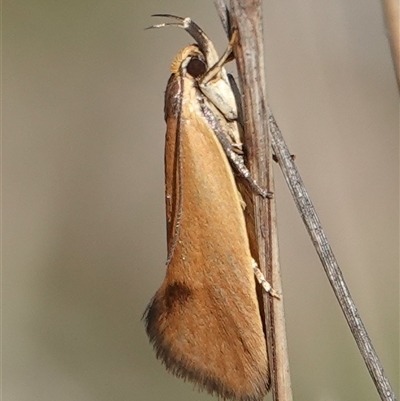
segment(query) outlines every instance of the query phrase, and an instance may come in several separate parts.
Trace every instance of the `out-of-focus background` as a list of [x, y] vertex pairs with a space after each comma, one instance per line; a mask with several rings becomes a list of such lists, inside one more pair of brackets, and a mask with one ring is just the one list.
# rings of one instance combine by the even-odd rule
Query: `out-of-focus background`
[[[163, 148], [164, 144], [163, 95], [169, 75], [169, 64], [179, 49], [193, 41], [182, 29], [147, 30], [143, 28], [160, 21], [149, 16], [154, 13], [170, 13], [192, 17], [212, 38], [221, 53], [228, 43], [211, 1], [84, 1], [3, 1], [3, 391], [4, 401], [104, 401], [213, 400], [209, 395], [191, 390], [193, 386], [169, 375], [155, 357], [141, 323], [142, 312], [163, 279], [166, 258], [164, 206]], [[399, 391], [399, 116], [397, 88], [380, 5], [378, 0], [330, 1], [309, 0], [285, 1], [270, 0], [264, 2], [264, 13], [269, 101], [295, 159], [371, 338], [395, 390]], [[379, 399], [280, 173], [276, 167], [276, 196], [279, 222], [280, 248], [293, 389], [296, 400], [319, 401], [370, 401]]]

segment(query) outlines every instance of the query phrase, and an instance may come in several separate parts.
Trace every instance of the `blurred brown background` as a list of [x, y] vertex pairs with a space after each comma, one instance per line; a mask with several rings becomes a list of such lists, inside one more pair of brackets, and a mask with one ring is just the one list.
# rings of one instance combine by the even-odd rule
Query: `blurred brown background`
[[[162, 281], [166, 259], [163, 181], [163, 94], [169, 75], [169, 64], [178, 50], [193, 41], [184, 31], [176, 29], [145, 31], [145, 27], [161, 20], [149, 18], [152, 13], [163, 12], [192, 17], [212, 37], [221, 53], [227, 43], [212, 2], [165, 1], [7, 1], [3, 3], [3, 394], [4, 401], [105, 401], [212, 400], [208, 395], [192, 391], [192, 385], [170, 376], [156, 359], [140, 321], [144, 308]], [[296, 161], [375, 347], [397, 394], [399, 390], [399, 119], [397, 89], [379, 1], [286, 1], [270, 0], [264, 6], [269, 101]], [[276, 172], [276, 192], [290, 360], [295, 400], [370, 401], [379, 399], [277, 167]]]

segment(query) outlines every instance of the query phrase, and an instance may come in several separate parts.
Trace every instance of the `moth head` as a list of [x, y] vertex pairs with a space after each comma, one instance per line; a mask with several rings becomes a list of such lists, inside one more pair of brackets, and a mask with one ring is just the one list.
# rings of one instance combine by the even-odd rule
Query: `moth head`
[[203, 54], [199, 49], [197, 45], [191, 45], [182, 49], [177, 55], [174, 59], [171, 65], [171, 70], [172, 74], [178, 74], [183, 76], [187, 74], [191, 75], [194, 79], [198, 79], [206, 73], [208, 68], [207, 63]]

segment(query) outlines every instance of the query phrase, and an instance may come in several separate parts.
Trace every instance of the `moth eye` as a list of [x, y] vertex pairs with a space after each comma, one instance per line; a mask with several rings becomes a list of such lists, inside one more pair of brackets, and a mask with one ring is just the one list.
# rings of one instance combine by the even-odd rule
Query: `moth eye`
[[205, 73], [207, 69], [206, 64], [201, 60], [195, 57], [193, 57], [189, 62], [186, 68], [188, 74], [190, 74], [193, 78], [197, 78]]

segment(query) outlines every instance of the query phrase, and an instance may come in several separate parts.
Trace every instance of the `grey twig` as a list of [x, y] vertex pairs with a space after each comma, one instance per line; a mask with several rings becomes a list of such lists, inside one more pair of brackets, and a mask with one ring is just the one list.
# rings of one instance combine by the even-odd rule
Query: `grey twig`
[[348, 289], [343, 276], [315, 210], [290, 153], [271, 111], [269, 109], [266, 118], [268, 118], [270, 129], [272, 147], [294, 200], [320, 259], [355, 340], [382, 401], [395, 401], [396, 397], [392, 388], [386, 376], [353, 300]]

